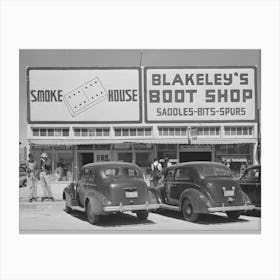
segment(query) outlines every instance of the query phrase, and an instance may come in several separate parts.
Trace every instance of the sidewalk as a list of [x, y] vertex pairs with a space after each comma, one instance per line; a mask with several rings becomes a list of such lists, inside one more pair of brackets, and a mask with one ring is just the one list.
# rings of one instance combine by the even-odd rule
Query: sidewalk
[[[51, 182], [51, 187], [53, 194], [55, 200], [62, 200], [63, 198], [63, 191], [65, 187], [70, 183], [68, 182]], [[23, 188], [19, 188], [19, 197], [20, 201], [28, 201], [29, 194], [28, 189], [28, 187], [21, 187]], [[43, 196], [43, 192], [40, 181], [39, 180], [37, 187], [37, 198], [41, 198]]]

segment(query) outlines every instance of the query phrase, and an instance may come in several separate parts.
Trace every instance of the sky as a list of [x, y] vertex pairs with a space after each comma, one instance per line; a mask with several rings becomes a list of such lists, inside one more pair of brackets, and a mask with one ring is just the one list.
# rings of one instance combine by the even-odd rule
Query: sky
[[25, 147], [27, 140], [27, 81], [26, 68], [29, 67], [119, 67], [152, 66], [230, 66], [257, 66], [258, 70], [258, 108], [260, 108], [261, 100], [261, 94], [260, 89], [261, 81], [260, 77], [261, 73], [261, 50], [178, 50], [139, 50], [70, 50], [34, 50], [22, 49], [19, 53], [19, 140]]

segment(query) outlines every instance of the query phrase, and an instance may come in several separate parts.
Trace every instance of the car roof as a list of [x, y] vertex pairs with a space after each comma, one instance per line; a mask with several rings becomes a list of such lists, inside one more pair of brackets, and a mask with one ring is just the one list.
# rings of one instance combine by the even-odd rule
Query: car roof
[[206, 161], [196, 161], [192, 162], [187, 162], [176, 164], [173, 165], [168, 168], [170, 169], [182, 167], [188, 166], [189, 167], [199, 167], [216, 166], [225, 166], [224, 164], [216, 162]]
[[132, 163], [126, 162], [112, 161], [108, 161], [110, 162], [104, 162], [90, 163], [83, 166], [82, 168], [95, 168], [93, 167], [100, 168], [108, 168], [125, 167], [134, 167], [138, 168], [138, 166]]

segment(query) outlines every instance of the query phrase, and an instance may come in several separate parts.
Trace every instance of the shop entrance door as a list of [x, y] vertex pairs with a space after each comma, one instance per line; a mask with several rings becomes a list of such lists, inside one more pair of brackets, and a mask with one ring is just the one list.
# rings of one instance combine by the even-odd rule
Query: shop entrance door
[[211, 161], [211, 152], [180, 152], [180, 162], [184, 162], [199, 161]]
[[80, 166], [81, 167], [86, 164], [89, 163], [93, 163], [94, 161], [94, 153], [90, 153], [85, 152], [81, 153], [80, 154], [79, 160]]

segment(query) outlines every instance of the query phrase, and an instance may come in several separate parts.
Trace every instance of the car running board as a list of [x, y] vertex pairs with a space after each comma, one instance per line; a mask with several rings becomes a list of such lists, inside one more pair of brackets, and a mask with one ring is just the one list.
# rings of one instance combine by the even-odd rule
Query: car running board
[[166, 209], [176, 211], [180, 211], [178, 206], [169, 205], [167, 204], [161, 203], [160, 206], [161, 209]]

